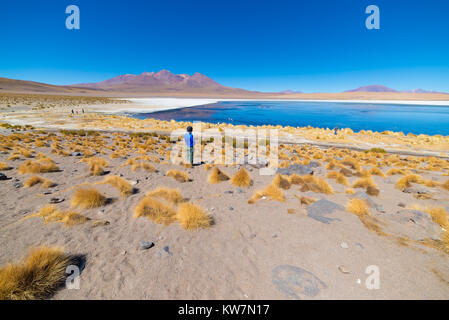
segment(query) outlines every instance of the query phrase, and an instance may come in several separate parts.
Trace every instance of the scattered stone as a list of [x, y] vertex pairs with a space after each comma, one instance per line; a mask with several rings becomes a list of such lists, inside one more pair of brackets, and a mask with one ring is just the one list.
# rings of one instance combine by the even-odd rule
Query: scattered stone
[[314, 171], [313, 169], [314, 167], [310, 165], [310, 162], [309, 165], [302, 165], [298, 164], [292, 165], [286, 168], [281, 168], [276, 171], [279, 173], [285, 175], [299, 174], [300, 175], [309, 175], [307, 174], [313, 175]]
[[340, 245], [342, 248], [347, 249], [349, 248], [348, 244], [346, 242], [342, 242]]
[[19, 182], [15, 182], [14, 184], [13, 182], [13, 186], [16, 188], [20, 188], [23, 187], [23, 184]]
[[51, 198], [50, 201], [51, 204], [55, 204], [63, 202], [65, 199], [63, 198]]
[[8, 180], [8, 178], [5, 174], [1, 173], [0, 174], [0, 181], [4, 180]]
[[406, 206], [406, 204], [401, 202], [397, 204], [399, 207], [405, 208]]
[[154, 244], [153, 242], [143, 241], [140, 244], [140, 249], [142, 250], [146, 250], [151, 248], [155, 245]]
[[138, 179], [134, 181], [131, 181], [130, 184], [132, 185], [136, 185], [141, 181]]
[[235, 210], [234, 209], [231, 205], [228, 209], [231, 211]]
[[100, 209], [98, 212], [99, 215], [103, 215], [105, 211], [105, 209]]
[[158, 251], [158, 256], [161, 257], [166, 257], [171, 255], [173, 254], [169, 251], [169, 247], [168, 246], [164, 246], [163, 248]]
[[272, 238], [277, 238], [278, 236], [276, 233], [274, 234], [272, 234]]
[[314, 297], [318, 295], [322, 289], [326, 289], [327, 288], [326, 284], [312, 273], [301, 268], [289, 265], [282, 265], [274, 268], [272, 272], [272, 282], [277, 289], [292, 298], [299, 300], [304, 296], [310, 297]]
[[213, 207], [209, 210], [214, 211], [215, 211], [215, 208]]
[[121, 252], [121, 255], [126, 255], [127, 253], [127, 251], [125, 250]]
[[223, 193], [227, 194], [231, 194], [235, 193], [231, 190], [228, 190]]
[[118, 175], [121, 177], [125, 176], [121, 173]]
[[441, 227], [433, 221], [430, 215], [423, 211], [406, 209], [397, 210], [397, 213], [384, 215], [384, 217], [390, 221], [386, 228], [387, 231], [404, 236], [410, 239], [418, 241], [430, 238], [432, 239], [439, 240], [441, 236]]
[[416, 186], [412, 186], [404, 189], [403, 192], [406, 193], [426, 194], [429, 194], [430, 192], [430, 190], [423, 186], [418, 186], [418, 185]]
[[350, 270], [346, 267], [342, 265], [341, 265], [339, 266], [338, 267], [339, 271], [345, 274], [349, 274], [350, 272]]
[[83, 153], [79, 152], [73, 152], [69, 154], [71, 155], [69, 156], [75, 156], [80, 157], [78, 156], [83, 156]]
[[256, 234], [254, 233], [250, 234], [249, 237], [250, 239], [254, 239], [256, 236]]
[[340, 205], [336, 203], [329, 201], [325, 199], [320, 200], [315, 202], [307, 207], [307, 216], [320, 222], [327, 224], [331, 223], [333, 221], [341, 221], [337, 218], [330, 218], [325, 216], [337, 211], [344, 211], [344, 208]]
[[237, 188], [237, 192], [239, 193], [243, 193], [244, 192], [243, 189], [239, 188]]
[[43, 195], [49, 195], [53, 193], [49, 191], [48, 191], [43, 193], [45, 194]]

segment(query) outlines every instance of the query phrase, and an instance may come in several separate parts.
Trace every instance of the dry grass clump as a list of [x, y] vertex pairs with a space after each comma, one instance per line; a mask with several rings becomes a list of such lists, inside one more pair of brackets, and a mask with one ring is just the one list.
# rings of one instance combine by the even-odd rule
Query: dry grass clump
[[404, 176], [397, 181], [395, 185], [397, 189], [402, 190], [400, 191], [404, 190], [404, 189], [412, 186], [412, 183], [421, 183], [424, 181], [423, 180], [419, 175], [411, 174], [409, 175]]
[[9, 263], [0, 269], [0, 300], [27, 300], [44, 299], [50, 297], [66, 279], [66, 267], [71, 264], [71, 258], [67, 255], [59, 248], [42, 246], [31, 250], [27, 256], [22, 262], [15, 264]]
[[359, 162], [355, 159], [354, 158], [346, 157], [341, 162], [342, 164], [347, 166], [354, 170], [358, 171], [360, 170], [360, 166]]
[[304, 184], [304, 180], [301, 175], [295, 174], [293, 174], [289, 176], [289, 183], [293, 185], [300, 185]]
[[311, 204], [317, 201], [316, 199], [303, 196], [299, 197], [295, 195], [295, 197], [299, 200], [301, 205], [306, 205], [306, 206]]
[[173, 169], [172, 170], [168, 170], [166, 173], [166, 176], [171, 177], [177, 181], [182, 183], [190, 181], [190, 178], [187, 173], [179, 170]]
[[355, 174], [349, 169], [345, 168], [341, 168], [339, 172], [344, 175], [344, 176], [349, 177], [353, 176]]
[[208, 177], [208, 183], [211, 184], [215, 184], [220, 183], [220, 182], [229, 180], [230, 178], [226, 173], [222, 172], [219, 168], [215, 167], [214, 167]]
[[43, 219], [45, 224], [52, 222], [59, 222], [64, 223], [64, 225], [68, 227], [84, 223], [90, 219], [85, 216], [77, 213], [73, 211], [62, 211], [58, 209], [53, 205], [47, 205], [42, 208], [36, 213], [30, 215], [24, 218], [24, 220], [34, 217], [39, 217]]
[[147, 171], [151, 173], [156, 171], [156, 168], [151, 164], [147, 162], [141, 162], [133, 164], [131, 169], [133, 172], [137, 170], [142, 169]]
[[10, 167], [7, 163], [1, 162], [0, 163], [0, 171], [4, 171], [12, 169], [12, 167]]
[[249, 204], [253, 204], [254, 203], [258, 200], [264, 197], [268, 198], [271, 200], [275, 200], [283, 202], [285, 201], [285, 198], [280, 188], [275, 185], [271, 184], [268, 187], [263, 190], [256, 191], [252, 197], [248, 202]]
[[302, 176], [304, 183], [299, 191], [304, 192], [310, 191], [318, 193], [322, 193], [330, 195], [334, 194], [333, 188], [327, 183], [324, 179], [310, 175]]
[[347, 188], [345, 191], [346, 194], [355, 194], [355, 191], [351, 188]]
[[26, 182], [25, 180], [24, 186], [27, 188], [31, 187], [37, 184], [42, 184], [41, 187], [44, 188], [50, 188], [56, 185], [53, 181], [37, 176], [31, 176]]
[[388, 176], [393, 175], [406, 175], [407, 173], [407, 171], [403, 169], [393, 168], [392, 168], [386, 172]]
[[369, 171], [370, 174], [373, 175], [379, 176], [384, 178], [386, 177], [384, 173], [378, 168], [376, 167], [372, 167]]
[[379, 235], [384, 236], [388, 235], [383, 232], [381, 227], [376, 219], [370, 215], [368, 207], [365, 201], [361, 199], [354, 198], [349, 201], [346, 207], [347, 211], [354, 214], [358, 216], [360, 220], [368, 230], [373, 231]]
[[214, 167], [214, 164], [206, 163], [204, 167], [206, 171], [207, 171]]
[[344, 175], [340, 172], [334, 171], [330, 171], [326, 176], [326, 178], [335, 179], [337, 183], [341, 184], [345, 186], [349, 186], [349, 183], [345, 175]]
[[204, 212], [201, 208], [194, 204], [188, 202], [180, 205], [178, 209], [176, 214], [176, 218], [183, 228], [187, 230], [193, 230], [201, 228], [207, 228], [211, 226], [212, 220], [210, 216]]
[[119, 190], [120, 194], [124, 197], [131, 195], [134, 193], [134, 189], [128, 181], [116, 175], [112, 175], [105, 178], [102, 182], [104, 184], [109, 184]]
[[429, 214], [432, 218], [433, 221], [441, 226], [441, 227], [449, 230], [449, 218], [448, 214], [444, 208], [442, 207], [433, 207], [431, 208], [425, 208], [424, 211]]
[[357, 180], [353, 185], [353, 188], [366, 188], [370, 186], [374, 188], [378, 188], [377, 187], [371, 177], [365, 177], [367, 178], [362, 178]]
[[350, 200], [346, 207], [346, 210], [351, 213], [355, 214], [358, 216], [368, 215], [369, 214], [369, 210], [367, 205], [365, 201], [361, 199], [360, 199], [355, 198]]
[[242, 167], [236, 174], [232, 177], [231, 182], [234, 186], [239, 187], [248, 187], [252, 185], [252, 180], [248, 172], [245, 168]]
[[444, 251], [447, 253], [449, 253], [449, 230], [446, 230], [442, 237], [442, 242], [444, 247]]
[[93, 208], [100, 207], [106, 204], [106, 197], [101, 194], [97, 189], [93, 188], [88, 188], [84, 189], [78, 189], [73, 196], [71, 201], [71, 205], [75, 207], [79, 207], [83, 209], [89, 209]]
[[19, 166], [18, 169], [19, 174], [34, 173], [41, 173], [56, 172], [60, 170], [52, 160], [48, 158], [44, 158], [36, 161], [30, 160], [28, 160]]
[[288, 177], [286, 177], [278, 173], [275, 177], [272, 182], [272, 184], [279, 188], [286, 190], [290, 189], [291, 185], [291, 184]]
[[441, 184], [441, 187], [444, 189], [449, 191], [449, 178], [445, 183]]
[[376, 187], [369, 185], [366, 189], [366, 193], [369, 195], [374, 196], [378, 196], [380, 192]]
[[147, 196], [159, 198], [161, 198], [171, 203], [176, 204], [177, 204], [183, 201], [183, 197], [181, 193], [178, 189], [173, 189], [162, 187], [158, 187], [158, 188], [154, 190], [147, 193]]
[[148, 217], [156, 223], [166, 225], [170, 224], [176, 220], [176, 212], [172, 206], [164, 203], [155, 198], [151, 196], [145, 196], [139, 203], [136, 207], [134, 211], [134, 218], [143, 217]]

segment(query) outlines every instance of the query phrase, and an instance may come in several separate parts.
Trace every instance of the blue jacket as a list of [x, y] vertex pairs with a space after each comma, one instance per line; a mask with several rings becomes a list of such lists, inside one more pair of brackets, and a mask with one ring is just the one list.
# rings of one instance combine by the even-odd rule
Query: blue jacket
[[184, 136], [184, 141], [185, 139], [186, 146], [190, 148], [194, 146], [194, 141], [193, 134], [191, 133], [186, 133]]

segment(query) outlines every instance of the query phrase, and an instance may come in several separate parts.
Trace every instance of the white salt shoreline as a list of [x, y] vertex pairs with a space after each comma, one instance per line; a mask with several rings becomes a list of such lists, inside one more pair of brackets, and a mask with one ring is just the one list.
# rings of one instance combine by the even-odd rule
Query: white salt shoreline
[[121, 100], [125, 100], [132, 101], [127, 105], [116, 105], [108, 107], [102, 106], [98, 106], [97, 112], [116, 113], [121, 113], [125, 112], [136, 113], [149, 113], [204, 105], [216, 103], [223, 101], [267, 101], [314, 102], [352, 103], [377, 104], [415, 105], [418, 106], [449, 106], [449, 101], [427, 101], [391, 100], [320, 100], [298, 99], [214, 99], [205, 99], [183, 98], [125, 98]]

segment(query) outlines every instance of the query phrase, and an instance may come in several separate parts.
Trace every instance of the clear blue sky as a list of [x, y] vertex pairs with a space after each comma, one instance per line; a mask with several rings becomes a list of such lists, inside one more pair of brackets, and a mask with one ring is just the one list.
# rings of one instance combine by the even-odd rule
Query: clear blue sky
[[[382, 84], [399, 90], [421, 88], [449, 92], [449, 0], [408, 1], [404, 0], [309, 0], [305, 1], [225, 0], [53, 0], [2, 0], [0, 4], [0, 76], [56, 84], [68, 84], [100, 81], [120, 74], [167, 69], [175, 73], [203, 73], [225, 85], [253, 90], [274, 91], [289, 89], [307, 92], [335, 92], [371, 84]], [[81, 13], [81, 30], [67, 30], [65, 26], [65, 7], [71, 4], [79, 5]], [[365, 7], [375, 3], [380, 9], [380, 30], [367, 30], [365, 26]]]

